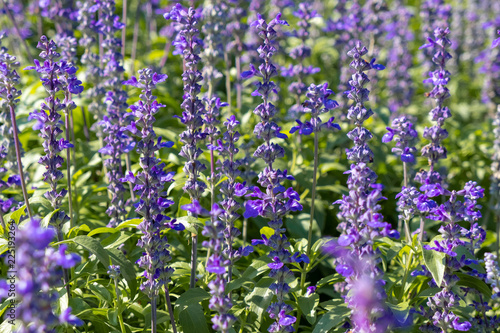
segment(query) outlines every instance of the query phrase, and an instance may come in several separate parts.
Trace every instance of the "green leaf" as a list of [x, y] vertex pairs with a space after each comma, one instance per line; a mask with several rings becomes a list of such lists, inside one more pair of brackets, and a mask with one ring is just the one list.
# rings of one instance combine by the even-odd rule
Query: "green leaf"
[[483, 281], [475, 277], [462, 273], [456, 273], [456, 275], [461, 279], [457, 282], [457, 286], [458, 285], [469, 287], [474, 289], [480, 292], [485, 298], [485, 299], [489, 299], [492, 297], [492, 293], [490, 287]]
[[17, 224], [19, 224], [19, 221], [21, 217], [25, 214], [24, 211], [26, 209], [26, 205], [24, 205], [20, 207], [20, 208], [13, 212], [4, 215], [4, 219], [6, 222], [7, 223], [11, 221], [12, 220]]
[[204, 223], [199, 219], [193, 216], [183, 216], [176, 219], [176, 220], [184, 225], [186, 231], [188, 231], [192, 233], [193, 234], [198, 234], [199, 230], [198, 232], [199, 227], [203, 227]]
[[93, 238], [86, 236], [78, 236], [68, 241], [70, 241], [81, 246], [96, 256], [99, 261], [107, 268], [110, 264], [110, 261], [108, 253], [102, 246], [99, 241]]
[[198, 304], [192, 304], [187, 307], [182, 311], [180, 312], [179, 317], [179, 322], [182, 328], [183, 332], [210, 333], [207, 324], [204, 314], [202, 306]]
[[200, 288], [193, 288], [189, 289], [185, 292], [176, 300], [175, 305], [176, 309], [178, 307], [182, 309], [189, 306], [194, 304], [198, 304], [203, 301], [210, 298], [210, 294], [206, 291]]
[[409, 315], [410, 309], [410, 305], [408, 301], [403, 302], [398, 304], [395, 304], [387, 303], [389, 307], [392, 311], [396, 320], [400, 323], [403, 324], [405, 323]]
[[132, 219], [124, 221], [114, 228], [118, 230], [129, 227], [133, 227], [137, 228], [138, 225], [142, 222], [143, 218], [136, 218]]
[[316, 319], [316, 309], [319, 303], [319, 295], [315, 293], [308, 297], [303, 296], [299, 297], [298, 302], [298, 304], [303, 313], [310, 324], [312, 325], [315, 323]]
[[328, 312], [323, 315], [314, 329], [312, 333], [324, 333], [337, 326], [349, 317], [350, 313], [350, 308], [349, 310], [345, 304], [346, 303], [342, 303], [332, 309]]
[[[457, 253], [457, 258], [460, 259], [464, 254], [466, 259], [477, 260], [474, 256], [466, 247], [462, 246], [458, 246], [453, 249], [453, 251]], [[472, 263], [468, 265], [468, 266], [476, 270], [481, 273], [486, 273], [486, 272], [483, 266], [479, 264]]]
[[250, 311], [256, 314], [260, 321], [263, 314], [268, 307], [274, 295], [272, 291], [268, 288], [274, 280], [274, 279], [267, 277], [262, 277], [259, 281], [255, 287], [252, 292], [245, 297], [245, 303], [250, 305]]
[[427, 250], [423, 249], [423, 254], [425, 265], [432, 275], [437, 285], [437, 286], [441, 286], [442, 281], [444, 276], [445, 266], [445, 255], [444, 253], [432, 250]]
[[133, 299], [137, 291], [137, 283], [135, 267], [130, 260], [126, 258], [122, 251], [114, 248], [107, 249], [107, 250], [111, 259], [112, 263], [120, 266], [121, 273], [127, 282], [130, 290], [131, 294], [130, 298]]
[[95, 295], [103, 301], [107, 302], [110, 305], [112, 305], [113, 299], [110, 292], [103, 286], [97, 282], [93, 282], [93, 283], [88, 284], [88, 287], [92, 292]]
[[42, 219], [41, 224], [42, 227], [47, 228], [50, 223], [50, 221], [53, 215], [59, 211], [61, 209], [56, 209], [48, 214]]
[[93, 235], [105, 233], [114, 233], [118, 231], [117, 229], [113, 228], [104, 227], [100, 227], [93, 230], [87, 234], [88, 237], [92, 237]]

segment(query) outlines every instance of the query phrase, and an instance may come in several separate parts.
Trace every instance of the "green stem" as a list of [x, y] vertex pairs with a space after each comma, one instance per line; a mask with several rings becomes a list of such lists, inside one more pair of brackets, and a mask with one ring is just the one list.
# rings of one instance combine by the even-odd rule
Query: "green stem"
[[413, 259], [413, 251], [411, 248], [407, 264], [406, 263], [405, 273], [402, 282], [402, 288], [400, 294], [399, 300], [401, 301], [405, 293], [404, 292], [406, 288], [406, 284], [410, 271], [411, 263]]
[[[73, 228], [74, 224], [73, 215], [73, 205], [71, 182], [71, 148], [67, 148], [66, 150], [66, 154], [67, 162], [66, 160], [67, 168], [67, 176], [68, 198], [69, 212], [70, 222], [70, 229]], [[67, 110], [65, 113], [66, 139], [69, 143], [70, 139], [70, 126], [69, 113]]]
[[314, 220], [315, 200], [316, 192], [317, 176], [317, 172], [319, 161], [319, 154], [318, 149], [319, 143], [318, 134], [320, 133], [315, 133], [314, 140], [314, 159], [313, 178], [311, 203], [310, 220], [308, 234], [308, 241], [306, 254], [309, 258], [311, 253], [312, 232], [312, 228]]
[[421, 242], [423, 241], [424, 229], [424, 219], [422, 216], [420, 220], [420, 224], [419, 241]]
[[174, 314], [170, 298], [168, 286], [166, 284], [165, 286], [165, 294], [167, 307], [169, 314], [171, 325], [172, 325], [173, 333], [177, 333], [177, 331], [175, 321]]
[[21, 151], [19, 139], [15, 111], [12, 103], [9, 107], [12, 125], [13, 133], [15, 144], [16, 155], [18, 167], [19, 174], [21, 179], [21, 185], [24, 199], [28, 213], [30, 219], [34, 218], [33, 217], [29, 201], [24, 174], [23, 165], [22, 167]]
[[151, 300], [151, 333], [156, 333], [157, 331], [156, 322], [157, 324], [156, 313], [156, 298], [154, 295]]
[[118, 282], [116, 278], [114, 279], [115, 285], [115, 289], [117, 300], [117, 310], [119, 322], [122, 333], [126, 333], [126, 328], [125, 330], [124, 322], [122, 314], [122, 311], [121, 306], [122, 308], [121, 299], [121, 294], [118, 287]]
[[226, 86], [227, 100], [228, 106], [227, 110], [228, 114], [231, 114], [232, 101], [231, 90], [230, 70], [229, 57], [228, 53], [224, 52], [224, 59], [226, 66]]

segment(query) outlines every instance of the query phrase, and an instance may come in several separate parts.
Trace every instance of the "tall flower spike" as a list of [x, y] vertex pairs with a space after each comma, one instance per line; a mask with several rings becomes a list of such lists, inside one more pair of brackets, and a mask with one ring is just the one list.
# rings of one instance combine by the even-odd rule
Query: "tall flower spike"
[[[46, 229], [40, 226], [40, 220], [32, 219], [21, 229], [16, 231], [16, 267], [12, 270], [17, 272], [16, 277], [16, 319], [22, 327], [15, 332], [26, 333], [38, 333], [49, 332], [57, 326], [67, 324], [74, 326], [80, 326], [84, 324], [82, 320], [71, 314], [71, 308], [67, 308], [59, 315], [53, 313], [54, 304], [59, 300], [59, 293], [52, 288], [60, 284], [61, 276], [61, 269], [69, 269], [79, 263], [81, 259], [78, 255], [66, 253], [67, 245], [63, 243], [57, 251], [49, 245], [56, 235], [53, 229]], [[0, 299], [6, 298], [9, 293], [9, 287], [4, 279], [0, 284]]]
[[298, 117], [299, 112], [302, 111], [302, 96], [307, 92], [307, 85], [304, 81], [307, 76], [314, 74], [320, 71], [320, 69], [305, 65], [304, 61], [311, 56], [311, 47], [306, 44], [306, 41], [309, 40], [311, 24], [311, 20], [320, 15], [314, 10], [312, 3], [299, 3], [297, 11], [293, 13], [299, 20], [298, 24], [299, 29], [294, 31], [293, 36], [298, 38], [301, 40], [301, 44], [291, 50], [290, 55], [298, 64], [280, 68], [282, 76], [296, 79], [297, 81], [290, 84], [288, 88], [289, 92], [295, 96], [296, 102], [290, 109], [289, 112], [291, 118]]
[[118, 16], [114, 14], [115, 10], [115, 4], [113, 0], [107, 0], [100, 2], [101, 15], [99, 20], [96, 24], [98, 30], [104, 37], [103, 45], [105, 52], [103, 57], [103, 61], [106, 65], [103, 72], [105, 78], [103, 85], [107, 91], [105, 100], [107, 103], [107, 114], [99, 124], [102, 128], [103, 132], [106, 136], [104, 141], [106, 145], [100, 150], [101, 153], [110, 157], [104, 161], [107, 170], [108, 190], [111, 194], [111, 202], [107, 212], [110, 219], [108, 226], [113, 227], [119, 224], [124, 218], [126, 214], [125, 206], [125, 187], [120, 180], [123, 176], [122, 161], [122, 155], [127, 154], [134, 147], [134, 142], [126, 135], [124, 130], [130, 123], [130, 116], [127, 112], [127, 93], [122, 89], [121, 76], [124, 71], [122, 64], [121, 43], [121, 39], [115, 36], [117, 32], [124, 28]]
[[[41, 110], [30, 113], [30, 119], [37, 119], [34, 129], [40, 130], [40, 137], [44, 139], [43, 146], [46, 155], [40, 158], [39, 163], [45, 166], [44, 181], [50, 186], [50, 190], [45, 193], [45, 197], [51, 202], [53, 209], [60, 209], [62, 200], [67, 193], [66, 189], [58, 190], [58, 181], [63, 178], [63, 174], [59, 169], [65, 161], [59, 154], [64, 150], [73, 147], [71, 143], [62, 138], [58, 139], [63, 131], [60, 127], [61, 111], [65, 110], [74, 106], [68, 99], [62, 103], [56, 96], [56, 92], [68, 90], [69, 93], [78, 93], [82, 91], [81, 82], [76, 79], [74, 75], [76, 68], [63, 61], [58, 61], [60, 55], [57, 51], [57, 46], [54, 41], [48, 39], [43, 35], [36, 47], [41, 50], [40, 57], [44, 60], [43, 65], [35, 59], [35, 66], [26, 67], [27, 71], [35, 69], [39, 75], [43, 86], [49, 95], [41, 106]], [[52, 221], [56, 226], [59, 233], [62, 225], [69, 218], [62, 210], [52, 216]], [[57, 235], [61, 238], [60, 234]]]
[[268, 166], [258, 175], [258, 182], [266, 191], [262, 192], [259, 187], [254, 187], [247, 196], [257, 197], [257, 200], [246, 201], [244, 218], [260, 216], [269, 220], [268, 224], [275, 232], [270, 238], [259, 241], [253, 241], [253, 244], [266, 244], [272, 248], [269, 255], [273, 262], [267, 265], [271, 268], [270, 276], [276, 281], [271, 284], [270, 288], [276, 296], [276, 302], [272, 303], [267, 310], [271, 318], [276, 321], [269, 327], [268, 332], [292, 332], [296, 318], [289, 314], [294, 309], [284, 301], [290, 289], [286, 280], [294, 275], [286, 265], [294, 261], [301, 261], [302, 257], [296, 260], [297, 256], [292, 257], [288, 249], [290, 245], [284, 233], [283, 218], [291, 212], [302, 210], [297, 192], [290, 188], [285, 188], [281, 183], [287, 179], [294, 179], [285, 171], [273, 169], [273, 161], [284, 156], [284, 149], [276, 143], [271, 143], [271, 139], [287, 137], [280, 132], [280, 128], [274, 121], [277, 111], [276, 107], [270, 102], [271, 95], [277, 93], [278, 87], [271, 79], [278, 74], [275, 66], [271, 61], [272, 56], [277, 50], [273, 43], [277, 35], [275, 28], [279, 25], [288, 25], [287, 21], [281, 20], [281, 13], [268, 23], [259, 14], [258, 19], [251, 24], [257, 31], [264, 43], [257, 49], [263, 63], [257, 69], [254, 65], [250, 65], [251, 70], [243, 73], [243, 78], [257, 76], [263, 80], [254, 82], [257, 88], [252, 95], [261, 97], [263, 102], [255, 108], [254, 113], [260, 117], [260, 121], [254, 130], [255, 137], [265, 141], [257, 149], [254, 156], [262, 159]]
[[[165, 19], [169, 19], [177, 23], [180, 27], [178, 38], [174, 43], [182, 53], [186, 68], [182, 76], [184, 84], [184, 100], [180, 107], [184, 110], [180, 119], [187, 129], [180, 136], [180, 141], [184, 144], [181, 150], [180, 155], [186, 158], [184, 169], [187, 179], [183, 190], [188, 193], [192, 202], [199, 200], [206, 188], [205, 183], [198, 179], [201, 172], [206, 169], [205, 165], [198, 160], [199, 156], [202, 154], [202, 150], [198, 147], [198, 143], [203, 140], [206, 134], [202, 131], [203, 119], [202, 117], [205, 112], [204, 103], [198, 98], [201, 88], [200, 82], [204, 79], [201, 73], [198, 69], [198, 66], [201, 42], [199, 38], [198, 21], [195, 9], [190, 8], [186, 11], [180, 4], [176, 4], [169, 13], [164, 14]], [[194, 288], [195, 284], [197, 249], [197, 235], [193, 234], [193, 239], [191, 261], [191, 277], [190, 286]]]
[[[386, 296], [381, 286], [382, 270], [378, 267], [380, 251], [373, 247], [375, 240], [382, 237], [399, 237], [398, 232], [394, 231], [389, 223], [383, 221], [379, 201], [383, 199], [382, 192], [383, 186], [376, 183], [377, 175], [367, 164], [373, 162], [373, 153], [367, 143], [372, 137], [371, 131], [361, 126], [373, 113], [372, 109], [366, 107], [364, 103], [368, 100], [369, 90], [364, 86], [370, 81], [365, 72], [372, 69], [383, 70], [384, 66], [374, 64], [374, 60], [368, 62], [362, 58], [368, 51], [361, 42], [357, 41], [354, 48], [347, 53], [352, 60], [349, 66], [354, 72], [349, 83], [351, 89], [345, 93], [349, 99], [353, 101], [348, 111], [347, 118], [354, 122], [356, 127], [346, 135], [354, 142], [354, 147], [346, 150], [347, 158], [352, 161], [347, 182], [349, 193], [333, 204], [340, 204], [340, 210], [338, 217], [341, 222], [337, 228], [341, 234], [338, 240], [338, 246], [344, 250], [338, 256], [336, 270], [345, 277], [346, 291], [350, 293], [345, 296], [345, 300], [353, 311], [351, 319], [355, 332], [362, 332], [366, 325], [372, 325], [374, 330], [382, 332], [387, 328], [389, 321], [384, 319], [388, 316], [388, 311], [385, 307], [379, 308], [374, 304], [381, 304]], [[362, 312], [364, 321], [357, 317], [358, 311], [358, 300], [353, 290], [360, 286], [377, 286], [377, 302], [369, 306]], [[365, 281], [369, 277], [372, 281]]]
[[212, 318], [212, 328], [217, 331], [227, 333], [233, 324], [237, 320], [235, 316], [229, 313], [232, 306], [231, 299], [226, 295], [225, 290], [227, 282], [227, 273], [230, 260], [224, 258], [222, 252], [224, 241], [224, 224], [217, 217], [225, 211], [219, 207], [218, 204], [214, 204], [210, 213], [211, 217], [210, 221], [207, 221], [202, 234], [209, 239], [203, 242], [203, 246], [211, 250], [213, 254], [207, 259], [207, 272], [216, 274], [215, 279], [209, 282], [208, 285], [212, 297], [209, 303], [209, 308], [219, 313]]
[[[143, 219], [138, 228], [143, 234], [137, 245], [143, 249], [143, 255], [138, 261], [139, 265], [144, 271], [145, 280], [141, 285], [141, 289], [151, 300], [152, 311], [156, 311], [156, 302], [162, 285], [166, 287], [174, 270], [166, 265], [170, 258], [169, 245], [163, 232], [169, 228], [176, 230], [184, 230], [183, 226], [177, 223], [162, 213], [175, 202], [163, 197], [165, 183], [173, 181], [173, 172], [168, 173], [164, 172], [165, 164], [155, 155], [162, 147], [173, 147], [173, 142], [162, 142], [161, 137], [157, 138], [153, 128], [155, 120], [155, 115], [164, 105], [158, 103], [153, 93], [156, 85], [165, 81], [168, 75], [154, 73], [150, 68], [139, 71], [138, 78], [134, 77], [122, 83], [142, 89], [139, 101], [130, 107], [131, 113], [135, 119], [126, 129], [138, 137], [139, 141], [136, 147], [140, 155], [140, 165], [142, 169], [135, 177], [131, 172], [120, 181], [135, 184], [134, 189], [140, 198], [135, 210]], [[152, 315], [152, 330], [156, 331], [156, 315]]]
[[[20, 78], [16, 70], [20, 65], [16, 58], [8, 53], [6, 48], [1, 45], [1, 41], [4, 36], [0, 33], [0, 139], [0, 192], [12, 186], [22, 186], [24, 199], [28, 206], [27, 195], [21, 158], [24, 153], [23, 149], [18, 137], [18, 130], [15, 115], [15, 110], [21, 94], [21, 91], [16, 88]], [[9, 210], [14, 206], [14, 198], [6, 199], [2, 198], [0, 203], [4, 209], [0, 210], [0, 215]]]
[[235, 238], [241, 234], [240, 230], [234, 226], [235, 221], [241, 216], [237, 213], [241, 207], [240, 203], [235, 198], [243, 196], [248, 192], [248, 187], [245, 186], [246, 182], [242, 183], [237, 182], [237, 178], [242, 175], [239, 169], [242, 162], [241, 160], [236, 160], [235, 157], [239, 150], [236, 146], [241, 134], [235, 129], [240, 123], [233, 114], [222, 124], [228, 129], [223, 135], [222, 140], [218, 140], [215, 148], [223, 158], [219, 162], [220, 177], [228, 177], [220, 185], [220, 191], [222, 194], [222, 199], [220, 202], [221, 207], [224, 211], [218, 215], [219, 220], [223, 223], [223, 230], [224, 242], [222, 246], [222, 252], [224, 259], [229, 261], [228, 266], [227, 279], [229, 282], [232, 278], [232, 267], [236, 261], [252, 252], [253, 248], [249, 246], [237, 249], [233, 248]]

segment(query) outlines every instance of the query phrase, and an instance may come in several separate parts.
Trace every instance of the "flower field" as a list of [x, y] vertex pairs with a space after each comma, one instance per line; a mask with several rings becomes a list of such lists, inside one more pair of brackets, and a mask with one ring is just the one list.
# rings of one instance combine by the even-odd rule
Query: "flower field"
[[1, 0], [0, 13], [0, 332], [118, 332], [251, 333], [255, 332], [370, 333], [397, 332], [500, 332], [500, 2], [487, 0], [182, 0]]

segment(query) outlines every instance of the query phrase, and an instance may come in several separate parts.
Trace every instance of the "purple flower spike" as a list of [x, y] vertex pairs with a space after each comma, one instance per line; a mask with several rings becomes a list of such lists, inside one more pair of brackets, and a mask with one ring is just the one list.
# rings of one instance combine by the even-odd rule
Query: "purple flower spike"
[[[58, 61], [60, 55], [57, 51], [57, 46], [54, 41], [50, 40], [46, 37], [42, 36], [37, 46], [41, 51], [40, 56], [44, 61], [42, 67], [39, 62], [35, 59], [35, 66], [26, 67], [29, 70], [36, 70], [40, 76], [43, 86], [49, 95], [42, 104], [40, 110], [30, 113], [29, 119], [37, 119], [36, 128], [40, 130], [40, 136], [45, 140], [43, 144], [45, 155], [40, 158], [39, 163], [45, 166], [47, 170], [44, 174], [44, 181], [49, 184], [50, 190], [45, 193], [45, 197], [51, 202], [53, 209], [59, 209], [66, 193], [66, 189], [62, 189], [58, 192], [57, 185], [58, 181], [63, 178], [63, 174], [59, 169], [64, 162], [63, 158], [59, 155], [66, 149], [74, 146], [63, 138], [58, 138], [64, 131], [60, 128], [61, 122], [61, 116], [60, 112], [64, 110], [67, 113], [77, 107], [71, 99], [71, 91], [70, 86], [73, 85], [78, 92], [80, 88], [81, 81], [78, 81], [74, 75], [77, 70], [71, 64], [65, 61]], [[62, 211], [54, 215], [51, 221], [58, 229], [70, 218]], [[62, 103], [56, 96], [57, 91], [63, 91], [66, 97]]]
[[[271, 318], [276, 320], [267, 331], [274, 332], [293, 331], [292, 323], [296, 321], [294, 317], [288, 315], [292, 310], [290, 306], [285, 303], [285, 296], [290, 288], [286, 281], [287, 277], [292, 278], [293, 274], [286, 264], [293, 260], [288, 249], [290, 245], [284, 233], [283, 222], [283, 217], [293, 211], [303, 209], [294, 196], [286, 197], [287, 190], [281, 183], [288, 178], [286, 171], [277, 170], [273, 169], [273, 161], [284, 156], [284, 149], [276, 143], [271, 143], [272, 138], [281, 138], [280, 128], [273, 119], [277, 113], [277, 109], [270, 101], [271, 95], [277, 93], [277, 86], [271, 79], [277, 75], [277, 70], [272, 61], [272, 57], [277, 50], [274, 44], [277, 34], [275, 27], [279, 25], [288, 25], [279, 14], [268, 25], [260, 14], [257, 20], [251, 24], [257, 31], [263, 43], [258, 49], [259, 56], [262, 62], [257, 71], [253, 65], [250, 72], [244, 76], [255, 76], [263, 79], [255, 82], [256, 88], [255, 95], [260, 96], [263, 102], [255, 108], [254, 113], [260, 117], [260, 121], [254, 129], [254, 136], [265, 141], [255, 151], [254, 156], [263, 160], [267, 166], [259, 175], [258, 183], [267, 190], [263, 192], [257, 187], [252, 189], [249, 195], [258, 199], [246, 201], [244, 218], [261, 216], [269, 220], [268, 225], [275, 231], [269, 240], [265, 239], [264, 243], [272, 248], [268, 256], [275, 261], [269, 275], [276, 281], [269, 287], [277, 297], [277, 301], [271, 304], [267, 310]], [[261, 242], [252, 242], [256, 244]]]
[[180, 153], [186, 160], [184, 170], [188, 179], [183, 188], [189, 195], [191, 201], [199, 200], [206, 187], [205, 183], [198, 179], [200, 173], [207, 168], [198, 159], [202, 152], [198, 145], [201, 140], [205, 138], [206, 134], [202, 130], [205, 108], [203, 102], [198, 98], [201, 88], [200, 83], [203, 79], [202, 73], [198, 70], [198, 66], [201, 43], [199, 38], [198, 21], [196, 12], [193, 8], [185, 9], [179, 4], [176, 4], [169, 13], [164, 14], [165, 19], [174, 21], [178, 25], [179, 31], [178, 39], [174, 42], [186, 62], [186, 69], [182, 76], [184, 84], [184, 92], [183, 101], [180, 107], [184, 110], [180, 118], [182, 123], [186, 126], [186, 130], [180, 135], [180, 141], [184, 143]]
[[156, 302], [156, 298], [163, 285], [167, 285], [174, 269], [166, 265], [170, 259], [169, 244], [163, 231], [169, 228], [176, 230], [183, 230], [183, 226], [179, 224], [174, 224], [175, 220], [171, 221], [163, 212], [175, 202], [162, 197], [164, 188], [167, 182], [173, 182], [173, 172], [164, 172], [165, 164], [157, 156], [157, 152], [167, 145], [161, 142], [161, 137], [157, 138], [153, 128], [155, 121], [155, 116], [164, 105], [158, 103], [153, 92], [157, 84], [162, 82], [166, 79], [166, 75], [154, 73], [150, 68], [139, 70], [139, 77], [133, 77], [127, 81], [131, 85], [142, 89], [139, 101], [130, 107], [131, 113], [135, 119], [132, 134], [136, 135], [138, 143], [135, 147], [140, 156], [140, 164], [143, 169], [134, 176], [131, 172], [121, 179], [122, 182], [129, 182], [134, 185], [134, 190], [140, 198], [135, 210], [143, 219], [138, 228], [143, 234], [137, 245], [143, 248], [144, 255], [138, 260], [138, 264], [144, 271], [145, 280], [141, 286], [141, 290], [147, 294], [152, 302]]
[[[389, 315], [389, 310], [382, 305], [385, 299], [382, 286], [382, 272], [377, 264], [378, 252], [374, 250], [373, 244], [377, 238], [399, 236], [391, 228], [390, 224], [383, 222], [383, 217], [379, 212], [381, 208], [379, 201], [385, 199], [382, 195], [382, 186], [376, 183], [377, 175], [371, 170], [367, 164], [373, 161], [373, 153], [366, 142], [372, 138], [372, 134], [361, 125], [374, 113], [363, 104], [368, 100], [369, 90], [364, 86], [370, 81], [364, 71], [374, 69], [374, 60], [370, 63], [362, 58], [369, 51], [359, 42], [346, 54], [353, 59], [350, 64], [350, 68], [355, 72], [349, 81], [350, 89], [346, 94], [353, 102], [348, 111], [347, 118], [353, 120], [356, 127], [346, 135], [354, 142], [354, 147], [346, 150], [348, 159], [352, 160], [348, 181], [349, 195], [343, 195], [342, 199], [334, 203], [340, 205], [338, 216], [341, 222], [337, 229], [342, 233], [336, 242], [331, 242], [326, 250], [337, 257], [336, 271], [346, 278], [345, 291], [350, 293], [344, 296], [346, 301], [353, 311], [351, 320], [354, 326], [354, 331], [364, 331], [368, 329], [378, 332], [384, 332], [390, 322], [386, 319]], [[369, 293], [364, 291], [362, 296], [357, 294], [360, 289], [371, 289]]]
[[388, 133], [385, 134], [382, 139], [382, 142], [386, 143], [392, 141], [395, 136], [396, 147], [391, 150], [395, 153], [399, 155], [402, 161], [408, 163], [413, 163], [415, 160], [414, 155], [417, 151], [415, 145], [418, 140], [418, 134], [413, 125], [414, 120], [407, 116], [403, 115], [394, 119], [392, 123], [392, 128], [387, 127]]

